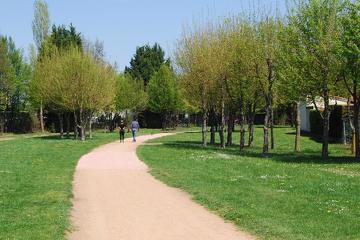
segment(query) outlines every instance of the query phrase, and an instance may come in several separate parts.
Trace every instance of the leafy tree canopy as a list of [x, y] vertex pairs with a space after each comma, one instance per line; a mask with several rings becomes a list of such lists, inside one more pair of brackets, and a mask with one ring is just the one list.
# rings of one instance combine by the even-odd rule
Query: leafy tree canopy
[[171, 68], [164, 64], [160, 67], [159, 71], [154, 74], [149, 83], [147, 87], [147, 91], [149, 96], [149, 107], [151, 111], [162, 114], [169, 113], [177, 111], [180, 107], [179, 89], [177, 85], [175, 72], [173, 72]]

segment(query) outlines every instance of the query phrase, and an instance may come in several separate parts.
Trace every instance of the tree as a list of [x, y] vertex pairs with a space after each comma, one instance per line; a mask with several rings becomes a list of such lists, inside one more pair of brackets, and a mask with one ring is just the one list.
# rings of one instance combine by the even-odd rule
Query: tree
[[77, 32], [75, 27], [71, 24], [70, 23], [69, 29], [65, 28], [67, 27], [63, 25], [57, 26], [53, 25], [51, 34], [49, 40], [50, 42], [60, 50], [67, 50], [72, 47], [76, 47], [82, 51], [83, 47], [81, 33]]
[[141, 112], [146, 108], [148, 101], [148, 96], [144, 88], [143, 82], [140, 80], [133, 79], [130, 75], [126, 74], [120, 74], [117, 79], [116, 86], [116, 96], [115, 103], [117, 111], [125, 111], [125, 119], [128, 123], [128, 111], [137, 112]]
[[300, 105], [302, 101], [306, 103], [308, 94], [308, 88], [306, 85], [306, 79], [307, 77], [302, 74], [303, 70], [303, 65], [301, 60], [303, 56], [303, 52], [299, 51], [298, 48], [301, 44], [297, 31], [292, 25], [286, 25], [281, 28], [279, 39], [280, 39], [280, 47], [277, 55], [278, 63], [276, 67], [276, 74], [279, 81], [278, 84], [280, 102], [293, 106], [296, 117], [295, 126], [296, 130], [295, 137], [295, 144], [294, 148], [295, 152], [300, 152], [301, 121], [300, 114]]
[[344, 3], [340, 20], [342, 31], [342, 35], [339, 39], [339, 43], [340, 47], [339, 52], [339, 56], [342, 61], [341, 68], [341, 77], [349, 94], [351, 95], [353, 102], [353, 121], [355, 141], [355, 155], [356, 159], [360, 160], [360, 131], [359, 127], [360, 107], [360, 40], [360, 0], [351, 1], [347, 0]]
[[150, 80], [147, 88], [147, 92], [149, 97], [149, 101], [148, 105], [150, 110], [154, 112], [162, 115], [162, 128], [166, 129], [168, 125], [169, 119], [173, 113], [180, 109], [180, 104], [181, 102], [175, 74], [171, 69], [171, 68], [164, 64], [160, 67], [159, 71], [154, 74]]
[[205, 148], [207, 145], [208, 121], [208, 113], [214, 86], [212, 62], [211, 58], [214, 56], [211, 51], [211, 46], [208, 33], [212, 31], [211, 26], [208, 26], [204, 29], [199, 29], [195, 26], [195, 31], [184, 34], [178, 44], [176, 54], [176, 62], [180, 72], [181, 72], [181, 84], [185, 94], [184, 95], [186, 101], [196, 109], [199, 109], [202, 114], [202, 143]]
[[276, 77], [275, 72], [276, 60], [276, 53], [279, 47], [279, 41], [278, 37], [281, 24], [281, 20], [273, 17], [266, 16], [258, 21], [253, 21], [254, 32], [252, 41], [254, 45], [252, 53], [253, 73], [258, 82], [258, 85], [264, 98], [265, 106], [264, 131], [263, 152], [264, 155], [268, 154], [269, 148], [269, 131], [270, 129], [271, 144], [271, 148], [274, 149], [273, 122], [273, 113]]
[[[240, 136], [240, 149], [242, 150], [245, 146], [245, 116], [246, 114], [249, 127], [249, 142], [248, 144], [250, 147], [253, 141], [254, 127], [254, 122], [256, 106], [259, 100], [259, 87], [258, 80], [255, 76], [253, 63], [255, 48], [253, 38], [254, 40], [255, 29], [251, 22], [242, 16], [227, 20], [231, 26], [229, 30], [230, 32], [230, 44], [231, 48], [228, 50], [233, 54], [228, 56], [229, 66], [229, 76], [225, 82], [230, 101], [229, 104], [229, 118], [239, 112]], [[228, 137], [228, 142], [231, 141], [232, 128], [232, 124], [229, 122]]]
[[50, 27], [50, 19], [49, 14], [48, 7], [47, 3], [43, 0], [36, 0], [34, 3], [34, 18], [32, 24], [33, 35], [35, 43], [36, 46], [39, 51], [44, 41], [48, 36]]
[[94, 43], [90, 41], [83, 38], [81, 41], [82, 41], [83, 49], [84, 52], [89, 53], [98, 61], [100, 62], [104, 62], [105, 56], [104, 43], [101, 41], [97, 39]]
[[165, 60], [165, 54], [159, 44], [155, 43], [152, 47], [148, 44], [137, 48], [134, 56], [130, 62], [130, 67], [125, 67], [125, 73], [130, 75], [133, 79], [144, 80], [144, 86], [147, 86], [148, 83], [153, 74], [158, 71], [163, 64], [166, 63], [169, 65], [169, 60]]
[[[297, 6], [292, 11], [289, 21], [289, 25], [295, 30], [296, 36], [300, 44], [294, 49], [299, 57], [298, 61], [302, 66], [300, 74], [302, 79], [306, 79], [306, 86], [308, 90], [308, 95], [317, 110], [320, 114], [323, 121], [323, 134], [322, 157], [327, 158], [329, 154], [328, 146], [329, 138], [329, 122], [331, 110], [330, 101], [331, 95], [335, 90], [335, 83], [337, 82], [339, 70], [339, 63], [337, 53], [337, 41], [340, 37], [339, 18], [340, 0], [300, 0], [295, 2]], [[323, 106], [323, 110], [319, 109], [319, 100]]]
[[[38, 51], [39, 51], [39, 53], [43, 43], [48, 36], [50, 24], [50, 19], [49, 14], [48, 7], [46, 2], [42, 0], [36, 0], [34, 4], [34, 19], [32, 23], [32, 27], [34, 40]], [[40, 115], [40, 119], [41, 129], [43, 133], [44, 131], [43, 108], [42, 100], [39, 101]]]
[[12, 88], [10, 78], [11, 80], [11, 65], [10, 60], [8, 56], [8, 47], [6, 38], [0, 38], [0, 110], [4, 111], [7, 107], [8, 103], [8, 95], [11, 89]]
[[10, 123], [11, 130], [16, 130], [12, 127], [17, 114], [21, 111], [23, 111], [29, 106], [27, 105], [28, 99], [28, 92], [29, 82], [31, 75], [31, 70], [29, 65], [24, 60], [22, 50], [16, 48], [15, 44], [11, 37], [0, 37], [0, 111], [5, 111], [1, 123], [1, 130], [4, 131], [4, 123], [6, 122]]
[[113, 103], [115, 92], [114, 93], [116, 75], [112, 67], [97, 61], [89, 54], [84, 54], [76, 47], [72, 47], [67, 50], [60, 52], [56, 49], [51, 55], [45, 55], [42, 60], [37, 63], [35, 75], [35, 80], [42, 79], [42, 84], [34, 84], [45, 101], [66, 110], [74, 112], [75, 126], [80, 128], [80, 136], [83, 141], [86, 137], [85, 130], [95, 112], [103, 110]]
[[211, 43], [211, 57], [213, 72], [214, 76], [211, 77], [214, 79], [215, 85], [213, 96], [218, 96], [218, 106], [220, 119], [219, 130], [220, 144], [221, 148], [225, 148], [225, 116], [225, 112], [226, 104], [228, 101], [228, 94], [226, 90], [226, 82], [230, 75], [230, 66], [232, 50], [232, 43], [229, 29], [233, 26], [225, 21], [225, 23], [215, 27], [214, 32], [210, 32], [209, 36]]
[[[71, 23], [69, 28], [63, 25], [57, 26], [53, 25], [51, 35], [42, 43], [38, 57], [38, 61], [42, 61], [46, 57], [51, 57], [53, 54], [67, 51], [71, 48], [76, 47], [82, 51], [82, 42], [81, 33], [78, 33], [75, 28]], [[65, 115], [67, 124], [66, 128], [67, 134], [69, 137], [70, 125], [70, 116], [71, 112], [68, 112], [60, 106], [53, 102], [48, 101], [46, 106], [43, 107], [57, 114], [59, 119], [60, 131], [60, 136], [63, 137], [64, 129], [64, 125], [63, 120]], [[33, 100], [37, 101], [42, 100], [37, 94], [37, 90], [32, 91]], [[43, 81], [48, 81], [47, 79], [43, 79]], [[40, 83], [39, 81], [36, 83]]]

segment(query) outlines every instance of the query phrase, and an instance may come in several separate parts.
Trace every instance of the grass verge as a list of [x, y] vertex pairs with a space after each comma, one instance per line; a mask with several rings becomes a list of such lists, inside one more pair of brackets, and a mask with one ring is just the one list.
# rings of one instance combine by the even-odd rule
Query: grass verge
[[[262, 144], [262, 128], [256, 128], [255, 147], [245, 149], [241, 154], [237, 146], [222, 150], [217, 146], [210, 146], [204, 150], [199, 141], [201, 137], [200, 133], [184, 133], [150, 141], [163, 144], [143, 145], [138, 150], [139, 157], [152, 168], [151, 173], [158, 178], [171, 186], [180, 188], [191, 194], [195, 200], [229, 221], [233, 222], [241, 228], [263, 239], [360, 239], [360, 164], [353, 161], [349, 154], [349, 149], [343, 145], [333, 143], [330, 147], [331, 159], [324, 161], [320, 156], [322, 144], [309, 137], [302, 137], [302, 153], [298, 154], [293, 153], [294, 131], [289, 128], [275, 128], [276, 149], [272, 151], [266, 159], [261, 156]], [[236, 133], [234, 142], [239, 142], [239, 134]]]
[[[118, 133], [106, 133], [96, 132], [93, 139], [82, 142], [71, 139], [60, 139], [56, 136], [31, 137], [31, 135], [19, 137], [5, 141], [0, 141], [0, 148], [2, 152], [0, 156], [0, 239], [64, 239], [66, 230], [69, 228], [69, 215], [71, 206], [73, 174], [77, 163], [81, 156], [100, 145], [114, 141], [118, 139]], [[140, 134], [147, 134], [160, 132], [157, 130], [153, 130], [141, 129]], [[130, 133], [126, 135], [129, 137]]]

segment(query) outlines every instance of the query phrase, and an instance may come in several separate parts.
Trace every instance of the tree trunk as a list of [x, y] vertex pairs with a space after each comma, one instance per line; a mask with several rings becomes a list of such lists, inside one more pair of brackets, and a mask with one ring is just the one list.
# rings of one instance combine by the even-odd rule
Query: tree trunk
[[60, 138], [63, 138], [64, 137], [64, 133], [63, 120], [63, 114], [59, 113], [58, 116], [59, 120], [60, 134]]
[[253, 146], [254, 136], [254, 123], [252, 122], [248, 124], [250, 125], [248, 127], [249, 134], [248, 143], [248, 147], [249, 147]]
[[81, 141], [85, 141], [86, 139], [86, 133], [85, 129], [86, 125], [84, 120], [84, 116], [83, 111], [84, 110], [80, 109], [79, 114], [79, 123], [81, 134]]
[[245, 118], [243, 110], [243, 108], [241, 105], [240, 110], [240, 150], [243, 150], [245, 146]]
[[357, 97], [356, 95], [353, 101], [354, 101], [354, 114], [353, 118], [354, 132], [355, 157], [358, 161], [360, 158], [360, 137], [359, 120], [359, 107], [360, 109], [359, 103], [357, 99]]
[[215, 139], [216, 135], [215, 134], [216, 130], [215, 132], [216, 119], [216, 115], [215, 111], [213, 107], [211, 107], [210, 110], [209, 115], [210, 131], [210, 143], [211, 145], [215, 145], [216, 140]]
[[1, 114], [0, 120], [1, 118], [0, 122], [1, 120], [0, 124], [0, 128], [1, 134], [3, 134], [5, 129], [5, 114], [3, 111]]
[[70, 113], [66, 113], [65, 118], [66, 116], [66, 135], [68, 139], [70, 135]]
[[263, 150], [263, 154], [268, 154], [269, 150], [269, 135], [270, 121], [270, 117], [271, 113], [270, 104], [267, 103], [266, 106], [265, 110], [264, 127], [264, 135]]
[[226, 145], [228, 146], [232, 146], [233, 142], [233, 136], [234, 120], [234, 115], [233, 111], [230, 110], [229, 114], [228, 125], [227, 139], [227, 143]]
[[89, 131], [89, 138], [92, 139], [92, 120], [90, 116], [89, 123], [89, 129], [88, 127]]
[[[295, 116], [296, 114], [295, 129], [296, 127], [295, 144], [295, 152], [300, 152], [301, 150], [300, 146], [301, 130], [301, 124], [300, 107], [300, 102], [297, 102], [295, 106], [296, 111], [295, 112], [296, 112]], [[295, 111], [291, 111], [293, 112]]]
[[77, 114], [75, 110], [74, 113], [74, 138], [75, 140], [78, 139], [78, 123]]
[[271, 142], [271, 149], [274, 149], [274, 112], [272, 107], [271, 112], [270, 123], [271, 129], [270, 127], [271, 132], [270, 130]]
[[215, 138], [216, 136], [215, 127], [216, 126], [212, 125], [210, 127], [210, 143], [211, 145], [215, 145]]
[[40, 118], [41, 132], [44, 133], [45, 131], [44, 125], [43, 110], [43, 105], [41, 100], [40, 107]]
[[272, 87], [274, 80], [273, 62], [272, 59], [267, 59], [268, 70], [268, 74], [267, 81], [268, 81], [267, 92], [265, 96], [265, 100], [266, 104], [265, 109], [264, 130], [264, 134], [263, 153], [264, 155], [268, 154], [269, 150], [269, 128], [272, 128], [271, 120], [272, 116], [272, 104], [273, 98], [272, 91]]
[[324, 158], [328, 158], [329, 154], [328, 146], [329, 144], [329, 125], [330, 115], [329, 102], [329, 98], [328, 91], [325, 90], [324, 93], [324, 102], [323, 121], [323, 136], [322, 153], [322, 157]]
[[254, 137], [254, 127], [255, 117], [256, 107], [256, 103], [252, 103], [254, 104], [249, 104], [248, 109], [248, 128], [249, 134], [248, 143], [248, 147], [251, 147], [253, 145]]
[[219, 132], [220, 136], [220, 145], [223, 150], [225, 147], [225, 140], [224, 136], [225, 124], [225, 92], [224, 87], [222, 84], [221, 91], [221, 112], [220, 130]]
[[296, 117], [297, 117], [293, 108], [291, 108], [290, 119], [290, 125], [292, 129], [295, 125], [296, 128], [296, 124], [295, 120], [296, 122]]
[[205, 110], [203, 108], [202, 124], [202, 143], [204, 147], [207, 147], [207, 114]]

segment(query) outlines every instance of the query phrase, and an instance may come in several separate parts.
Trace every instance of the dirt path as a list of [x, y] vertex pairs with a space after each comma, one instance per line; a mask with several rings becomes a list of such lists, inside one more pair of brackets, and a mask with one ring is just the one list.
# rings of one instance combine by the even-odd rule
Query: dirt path
[[193, 202], [187, 194], [177, 189], [169, 187], [152, 177], [148, 172], [148, 167], [136, 157], [136, 147], [146, 140], [164, 135], [164, 134], [138, 137], [138, 142], [134, 145], [128, 138], [124, 144], [116, 142], [101, 147], [82, 157], [79, 162], [76, 170], [74, 182], [74, 195], [72, 217], [72, 222], [75, 229], [69, 235], [69, 239], [80, 240], [189, 240], [221, 240], [254, 239], [247, 234], [236, 230], [232, 224], [226, 223], [219, 217], [209, 212], [201, 206]]

